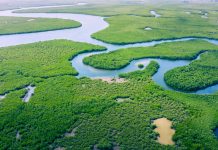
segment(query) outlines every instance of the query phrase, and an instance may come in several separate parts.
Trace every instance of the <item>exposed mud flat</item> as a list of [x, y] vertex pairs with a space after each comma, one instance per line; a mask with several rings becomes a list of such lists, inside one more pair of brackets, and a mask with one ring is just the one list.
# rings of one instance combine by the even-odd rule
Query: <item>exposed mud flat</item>
[[153, 29], [149, 27], [145, 27], [144, 31], [145, 30], [149, 30], [148, 31]]
[[127, 80], [123, 78], [118, 78], [104, 77], [101, 77], [97, 78], [92, 78], [95, 80], [101, 80], [110, 84], [115, 83], [123, 83], [127, 82]]
[[155, 130], [155, 132], [159, 133], [158, 141], [160, 144], [167, 145], [173, 145], [175, 144], [173, 140], [172, 139], [173, 135], [175, 134], [175, 130], [171, 128], [172, 124], [172, 122], [166, 118], [162, 118], [154, 120], [154, 124], [158, 127]]
[[27, 92], [23, 98], [23, 102], [29, 102], [30, 98], [33, 96], [35, 88], [35, 87], [30, 85], [24, 89], [28, 90], [27, 91]]
[[129, 98], [116, 98], [116, 101], [119, 103], [128, 102], [126, 101], [131, 101], [131, 99]]

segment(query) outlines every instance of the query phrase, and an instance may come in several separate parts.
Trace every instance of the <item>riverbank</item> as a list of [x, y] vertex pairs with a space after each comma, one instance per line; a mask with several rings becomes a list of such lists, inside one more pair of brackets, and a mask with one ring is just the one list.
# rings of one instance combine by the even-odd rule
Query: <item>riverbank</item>
[[1, 16], [0, 19], [0, 36], [4, 35], [21, 34], [26, 33], [43, 32], [55, 30], [69, 29], [72, 28], [80, 27], [82, 25], [78, 22], [69, 20], [59, 19], [38, 18], [32, 19], [34, 18], [13, 17], [5, 17]]

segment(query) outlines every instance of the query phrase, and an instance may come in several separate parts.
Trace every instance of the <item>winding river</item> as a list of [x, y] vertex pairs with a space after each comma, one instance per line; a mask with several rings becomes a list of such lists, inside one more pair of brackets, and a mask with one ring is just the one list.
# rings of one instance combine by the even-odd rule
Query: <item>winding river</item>
[[[80, 22], [82, 26], [78, 28], [51, 31], [32, 33], [21, 34], [5, 35], [0, 36], [0, 47], [4, 47], [9, 46], [45, 41], [57, 39], [64, 39], [76, 41], [89, 43], [106, 47], [108, 51], [100, 52], [94, 52], [84, 53], [77, 56], [71, 61], [73, 66], [79, 73], [78, 77], [84, 77], [82, 76], [93, 78], [100, 77], [117, 77], [121, 73], [131, 72], [139, 69], [138, 64], [148, 65], [151, 60], [157, 61], [160, 65], [158, 72], [153, 76], [153, 80], [163, 88], [173, 90], [173, 89], [167, 86], [164, 80], [164, 74], [168, 71], [176, 67], [188, 65], [192, 61], [186, 60], [176, 60], [176, 61], [161, 59], [152, 59], [146, 58], [132, 61], [128, 66], [119, 70], [107, 70], [97, 69], [87, 65], [83, 64], [83, 59], [88, 56], [97, 54], [106, 53], [120, 49], [125, 48], [134, 47], [138, 47], [153, 46], [157, 44], [169, 42], [181, 41], [185, 41], [190, 40], [195, 38], [184, 38], [173, 40], [167, 40], [147, 42], [141, 43], [122, 45], [115, 45], [102, 42], [91, 38], [92, 34], [108, 27], [109, 26], [107, 22], [105, 22], [103, 17], [97, 16], [79, 14], [57, 13], [11, 13], [16, 10], [9, 10], [5, 11], [0, 11], [0, 16], [14, 16], [18, 17], [43, 18], [57, 18], [73, 20]], [[216, 92], [218, 89], [218, 84], [195, 92], [193, 93], [200, 94], [210, 94]], [[212, 40], [205, 38], [203, 39], [214, 44], [218, 45], [218, 40]], [[42, 7], [31, 7], [34, 8], [44, 8]], [[30, 9], [28, 8], [22, 8], [25, 9]]]

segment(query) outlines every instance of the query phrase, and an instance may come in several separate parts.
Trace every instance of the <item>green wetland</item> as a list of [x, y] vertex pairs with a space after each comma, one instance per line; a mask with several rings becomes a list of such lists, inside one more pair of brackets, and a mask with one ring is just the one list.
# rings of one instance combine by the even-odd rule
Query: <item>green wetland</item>
[[[0, 36], [0, 82], [0, 149], [43, 149], [110, 150], [114, 149], [118, 150], [169, 149], [193, 150], [206, 149], [217, 150], [218, 144], [217, 134], [218, 120], [218, 97], [217, 90], [204, 94], [195, 92], [199, 89], [209, 88], [217, 84], [218, 50], [216, 30], [218, 24], [215, 23], [216, 13], [211, 5], [207, 11], [210, 21], [204, 21], [199, 6], [192, 10], [188, 7], [178, 7], [178, 13], [174, 14], [170, 8], [162, 9], [142, 6], [118, 6], [113, 9], [116, 15], [105, 19], [95, 16], [72, 14], [67, 14], [65, 9], [71, 9], [67, 12], [72, 12], [72, 8], [53, 9], [36, 9], [34, 14], [25, 14], [25, 12], [34, 10], [25, 10], [20, 14], [5, 13], [18, 17], [23, 16], [27, 18], [36, 17], [35, 24], [37, 24], [37, 17], [50, 18], [68, 19], [73, 22], [78, 22], [78, 28], [65, 30], [15, 35]], [[165, 118], [172, 123], [169, 128], [175, 131], [170, 145], [159, 143], [160, 133], [155, 130], [159, 127], [154, 125], [155, 120]], [[83, 13], [101, 15], [102, 6], [85, 5], [74, 9]], [[92, 80], [96, 77], [120, 78], [120, 83], [115, 79], [110, 83], [99, 80]], [[157, 18], [151, 15], [149, 11], [142, 11], [143, 7], [149, 10], [156, 10], [161, 16]], [[108, 7], [104, 15], [111, 16], [112, 8]], [[190, 18], [185, 16], [187, 10], [195, 14]], [[158, 81], [164, 82], [169, 87], [170, 91]], [[40, 22], [32, 32], [40, 29]], [[145, 22], [150, 22], [154, 26], [148, 26]], [[181, 38], [183, 37], [205, 37], [201, 38]], [[124, 44], [128, 45], [114, 45], [109, 43]], [[185, 28], [177, 31], [175, 27]], [[41, 11], [50, 13], [36, 14]], [[139, 14], [130, 15], [133, 11]], [[99, 8], [94, 12], [93, 7]], [[58, 9], [58, 18], [55, 13]], [[147, 27], [152, 30], [143, 30]], [[66, 21], [62, 26], [68, 25]], [[181, 18], [187, 18], [181, 22]], [[208, 34], [213, 31], [216, 34]], [[26, 96], [30, 99], [25, 101]], [[131, 26], [128, 21], [133, 22]], [[150, 33], [145, 35], [144, 31]], [[198, 25], [198, 29], [193, 27]]]
[[4, 17], [0, 17], [0, 35], [11, 34], [32, 33], [30, 32], [40, 32], [53, 30], [57, 30], [64, 29], [73, 28], [81, 26], [81, 25], [79, 22], [61, 19], [57, 19], [39, 18], [32, 18], [14, 17], [6, 17], [2, 16]]
[[201, 59], [195, 61], [190, 64], [190, 65], [182, 67], [176, 68], [170, 71], [165, 74], [165, 79], [167, 83], [176, 89], [184, 90], [187, 91], [194, 90], [197, 88], [203, 88], [208, 86], [209, 85], [213, 85], [218, 83], [218, 57], [218, 52], [208, 52], [201, 55]]
[[[92, 37], [105, 42], [116, 44], [125, 44], [165, 39], [170, 39], [186, 37], [197, 37], [218, 38], [217, 19], [218, 12], [217, 11], [217, 3], [203, 4], [185, 4], [181, 3], [177, 4], [172, 4], [168, 3], [164, 4], [163, 3], [152, 5], [144, 3], [145, 5], [128, 4], [118, 5], [98, 5], [90, 4], [82, 6], [63, 7], [40, 9], [19, 10], [15, 12], [28, 13], [30, 12], [37, 13], [41, 12], [46, 13], [74, 13], [95, 15], [107, 17], [104, 19], [111, 25], [104, 30], [98, 32], [93, 34]], [[154, 16], [151, 12], [151, 10], [155, 10], [155, 13], [162, 15], [158, 18], [152, 17]], [[146, 28], [150, 28], [153, 30], [146, 30]]]
[[[180, 15], [174, 16], [162, 16], [157, 18], [153, 17], [149, 17], [130, 15], [123, 15], [115, 16], [105, 19], [111, 26], [106, 29], [96, 33], [92, 35], [92, 37], [102, 41], [117, 44], [123, 44], [141, 42], [151, 41], [153, 40], [172, 39], [184, 37], [197, 37], [218, 38], [217, 21], [217, 16], [210, 16], [206, 19], [201, 17], [201, 14], [192, 14], [188, 15], [184, 12], [185, 13]], [[151, 28], [151, 30], [147, 30], [144, 28]], [[173, 13], [177, 13], [175, 10]]]

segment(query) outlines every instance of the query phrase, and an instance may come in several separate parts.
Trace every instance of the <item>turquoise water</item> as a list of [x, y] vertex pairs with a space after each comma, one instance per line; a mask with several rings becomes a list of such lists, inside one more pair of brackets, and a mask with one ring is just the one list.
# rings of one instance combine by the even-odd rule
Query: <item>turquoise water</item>
[[[37, 17], [46, 18], [57, 18], [73, 20], [80, 22], [82, 26], [78, 28], [61, 30], [24, 34], [4, 35], [0, 36], [0, 47], [10, 46], [24, 44], [57, 39], [64, 39], [81, 42], [84, 42], [103, 46], [107, 48], [107, 50], [103, 52], [93, 52], [81, 54], [77, 56], [71, 61], [72, 65], [79, 73], [78, 77], [88, 77], [92, 78], [97, 77], [118, 77], [119, 74], [139, 70], [138, 64], [144, 64], [146, 67], [152, 59], [159, 63], [160, 67], [157, 73], [153, 77], [154, 81], [165, 89], [174, 90], [165, 84], [164, 78], [164, 74], [168, 71], [174, 68], [187, 65], [192, 62], [189, 60], [176, 60], [154, 59], [146, 58], [132, 61], [129, 65], [121, 69], [117, 70], [107, 70], [97, 69], [87, 65], [83, 64], [83, 59], [88, 56], [97, 54], [106, 53], [120, 49], [124, 48], [153, 46], [162, 43], [171, 42], [192, 40], [197, 38], [183, 38], [175, 40], [165, 40], [148, 42], [131, 44], [121, 45], [115, 45], [102, 42], [91, 38], [92, 34], [108, 27], [109, 26], [107, 22], [105, 22], [103, 17], [87, 15], [78, 14], [56, 13], [12, 13], [12, 9], [7, 11], [1, 11], [0, 16], [13, 16], [24, 17], [39, 18]], [[192, 93], [201, 94], [210, 94], [216, 92], [218, 89], [218, 84]], [[205, 38], [202, 39], [217, 45], [218, 45], [218, 41]]]

